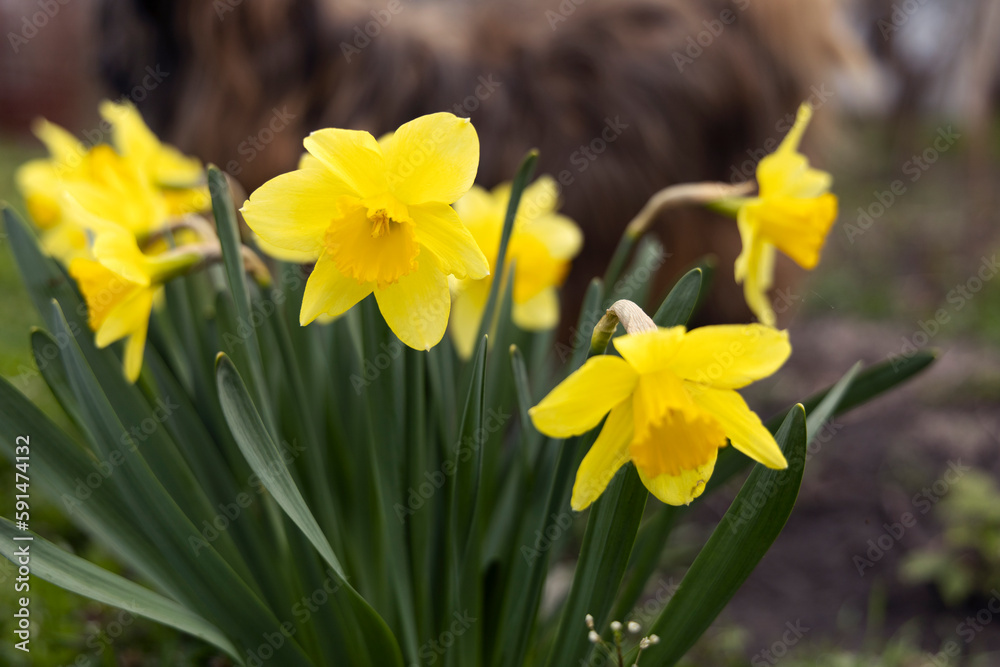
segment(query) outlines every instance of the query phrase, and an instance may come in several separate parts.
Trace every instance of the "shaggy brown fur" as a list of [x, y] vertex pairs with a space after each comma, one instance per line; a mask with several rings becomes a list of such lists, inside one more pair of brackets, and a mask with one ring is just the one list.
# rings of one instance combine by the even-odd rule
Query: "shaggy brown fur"
[[[155, 129], [182, 148], [226, 169], [250, 189], [296, 164], [304, 134], [319, 127], [349, 127], [383, 133], [416, 116], [445, 109], [472, 117], [482, 144], [479, 182], [487, 186], [510, 178], [527, 149], [540, 148], [539, 173], [551, 173], [563, 182], [564, 211], [584, 227], [587, 242], [567, 287], [567, 302], [578, 303], [587, 278], [602, 271], [625, 224], [655, 191], [672, 183], [709, 179], [735, 181], [752, 176], [754, 162], [788, 130], [788, 115], [809, 96], [822, 105], [832, 89], [831, 68], [860, 59], [838, 22], [835, 0], [578, 0], [478, 3], [404, 0], [346, 3], [339, 0], [181, 0], [173, 2], [107, 0], [102, 11], [102, 73], [112, 89], [129, 92], [151, 64], [170, 74], [140, 107]], [[748, 315], [730, 276], [738, 244], [734, 222], [699, 213], [674, 214], [658, 226], [669, 253], [668, 273], [675, 275], [706, 252], [719, 254], [722, 295], [713, 302], [713, 318], [745, 319]]]

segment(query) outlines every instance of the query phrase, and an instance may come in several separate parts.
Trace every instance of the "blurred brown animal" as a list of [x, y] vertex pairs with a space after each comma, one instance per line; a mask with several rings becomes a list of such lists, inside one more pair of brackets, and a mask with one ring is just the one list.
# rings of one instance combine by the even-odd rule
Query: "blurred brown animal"
[[[106, 0], [100, 11], [102, 76], [113, 92], [128, 93], [152, 66], [167, 74], [140, 107], [154, 129], [181, 148], [221, 166], [250, 190], [297, 163], [305, 134], [320, 127], [346, 127], [383, 133], [418, 115], [444, 110], [472, 118], [482, 145], [478, 182], [488, 187], [510, 178], [528, 148], [540, 148], [539, 173], [550, 173], [563, 183], [564, 212], [578, 221], [585, 231], [585, 246], [567, 284], [565, 302], [575, 311], [588, 278], [601, 273], [626, 223], [655, 191], [673, 183], [701, 180], [737, 181], [752, 177], [755, 162], [782, 137], [798, 104], [808, 98], [821, 107], [833, 95], [831, 71], [865, 59], [839, 18], [837, 0], [560, 0], [465, 3], [456, 1], [226, 0]], [[710, 251], [720, 257], [720, 279], [707, 317], [717, 320], [748, 319], [741, 293], [728, 279], [739, 244], [734, 223], [702, 212], [674, 213], [657, 227], [669, 254], [665, 277], [673, 277]], [[785, 264], [779, 268], [778, 284], [788, 280]]]

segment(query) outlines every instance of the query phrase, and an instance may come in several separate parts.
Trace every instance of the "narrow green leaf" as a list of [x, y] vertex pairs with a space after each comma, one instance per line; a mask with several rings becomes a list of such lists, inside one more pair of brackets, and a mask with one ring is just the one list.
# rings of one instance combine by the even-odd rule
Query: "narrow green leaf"
[[[212, 644], [239, 662], [243, 659], [235, 647], [220, 630], [200, 616], [174, 601], [65, 551], [36, 534], [18, 531], [10, 520], [0, 517], [0, 553], [13, 563], [17, 564], [17, 548], [27, 547], [30, 553], [32, 574], [67, 590], [103, 603], [117, 607], [172, 627]], [[13, 541], [29, 535], [34, 539]]]
[[[909, 379], [925, 369], [937, 360], [938, 354], [935, 350], [921, 350], [909, 356], [893, 357], [860, 372], [842, 398], [835, 414], [841, 414], [869, 401]], [[832, 387], [807, 398], [803, 403], [808, 412], [812, 410], [834, 389]]]
[[523, 192], [529, 183], [534, 172], [538, 157], [538, 150], [532, 150], [526, 156], [519, 167], [512, 181], [510, 191], [510, 197], [498, 248], [498, 253], [493, 271], [494, 278], [492, 282], [483, 317], [479, 327], [478, 340], [490, 333], [495, 321], [494, 313], [501, 289], [504, 281], [495, 278], [505, 276], [506, 260], [506, 254], [516, 215]]
[[[791, 512], [797, 497], [803, 473], [806, 453], [806, 424], [804, 408], [800, 405], [791, 409], [775, 437], [790, 465], [786, 470], [772, 470], [760, 465], [755, 466], [743, 487], [683, 579], [677, 591], [648, 632], [659, 635], [661, 641], [643, 653], [641, 663], [668, 667], [675, 664], [690, 648], [710, 625], [751, 573], [779, 535]], [[627, 664], [635, 662], [632, 654]]]
[[703, 286], [703, 271], [699, 268], [695, 268], [683, 275], [673, 287], [656, 312], [652, 319], [660, 327], [668, 328], [674, 326], [687, 324], [698, 303]]
[[627, 299], [637, 304], [644, 309], [648, 306], [648, 299], [659, 269], [663, 266], [666, 254], [663, 245], [655, 236], [647, 235], [642, 238], [637, 247], [633, 260], [623, 275], [613, 284], [606, 284], [609, 294], [607, 298], [609, 304], [620, 299]]
[[228, 333], [242, 338], [246, 348], [248, 381], [261, 406], [262, 415], [271, 432], [275, 434], [273, 409], [267, 395], [261, 354], [256, 329], [251, 323], [251, 304], [242, 255], [239, 227], [226, 175], [213, 165], [207, 168], [208, 183], [217, 230], [221, 246], [227, 280], [236, 310], [238, 329]]
[[[224, 530], [212, 544], [205, 540], [198, 526], [195, 502], [206, 502], [198, 486], [170, 464], [153, 446], [140, 447], [126, 438], [126, 431], [115, 410], [126, 398], [110, 400], [69, 331], [69, 326], [57, 303], [52, 303], [57, 325], [55, 336], [67, 342], [60, 351], [64, 362], [70, 387], [88, 421], [86, 426], [94, 439], [92, 443], [130, 443], [131, 449], [105, 451], [103, 463], [112, 469], [106, 482], [115, 486], [135, 517], [130, 528], [142, 535], [158, 550], [169, 565], [168, 571], [159, 573], [161, 580], [169, 582], [171, 596], [187, 605], [218, 626], [238, 643], [254, 647], [263, 633], [275, 630], [281, 624], [258, 597], [254, 581], [228, 533]], [[304, 664], [306, 659], [295, 639], [290, 639], [275, 651], [293, 664]], [[168, 478], [182, 498], [174, 497], [160, 480]], [[189, 502], [193, 516], [186, 515], [178, 500]], [[155, 474], [146, 457], [157, 462]], [[107, 386], [113, 386], [113, 380], [106, 378]]]
[[449, 539], [454, 543], [459, 561], [464, 560], [464, 554], [468, 547], [475, 518], [481, 478], [483, 422], [485, 388], [487, 337], [483, 335], [472, 359], [473, 374], [470, 381], [458, 439], [448, 454], [455, 471], [449, 482]]
[[340, 658], [350, 664], [402, 665], [402, 657], [398, 644], [386, 624], [348, 582], [339, 560], [305, 502], [290, 473], [282, 453], [273, 441], [249, 395], [247, 389], [234, 365], [224, 354], [220, 354], [217, 363], [217, 383], [224, 414], [240, 448], [252, 468], [279, 505], [299, 528], [328, 564], [342, 594], [333, 594], [332, 603], [342, 607], [342, 625], [328, 629], [338, 635], [338, 644], [345, 652]]
[[[627, 566], [649, 493], [641, 482], [634, 466], [628, 463], [615, 476], [591, 510], [569, 596], [564, 606], [558, 632], [547, 665], [573, 667], [585, 660], [593, 646], [587, 640], [587, 628], [583, 621], [589, 612], [602, 627], [609, 620], [608, 615]], [[569, 520], [571, 516], [568, 511], [565, 515]]]
[[[449, 611], [444, 620], [446, 624], [466, 613], [479, 619], [482, 594], [479, 563], [479, 523], [476, 519], [480, 501], [483, 454], [487, 432], [483, 427], [488, 336], [483, 336], [474, 354], [471, 366], [473, 370], [459, 431], [459, 439], [448, 453], [448, 459], [454, 471], [447, 482], [448, 490], [449, 518], [447, 536], [448, 543], [447, 562]], [[477, 624], [456, 636], [455, 644], [445, 656], [445, 664], [457, 666], [473, 664], [477, 661], [479, 644], [482, 628]]]

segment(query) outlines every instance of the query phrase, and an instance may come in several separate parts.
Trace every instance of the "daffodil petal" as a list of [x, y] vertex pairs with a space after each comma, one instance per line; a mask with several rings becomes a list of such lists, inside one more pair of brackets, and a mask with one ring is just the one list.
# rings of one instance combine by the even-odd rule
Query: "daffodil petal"
[[557, 260], [570, 260], [578, 254], [583, 244], [583, 235], [580, 229], [572, 220], [565, 216], [557, 214], [551, 214], [529, 222], [525, 224], [521, 232], [535, 237], [545, 246], [552, 257]]
[[813, 115], [813, 109], [809, 103], [802, 103], [797, 110], [796, 117], [792, 127], [779, 146], [776, 153], [789, 153], [797, 151], [801, 142], [802, 137]]
[[329, 128], [312, 132], [304, 141], [305, 148], [327, 167], [332, 178], [350, 190], [352, 194], [362, 199], [381, 195], [385, 193], [387, 188], [386, 175], [386, 164], [381, 148], [370, 132]]
[[453, 300], [449, 326], [449, 330], [459, 356], [464, 359], [470, 358], [478, 341], [478, 333], [488, 298], [491, 280], [459, 281]]
[[528, 411], [537, 430], [549, 436], [563, 438], [584, 433], [595, 427], [610, 410], [630, 396], [635, 389], [639, 376], [625, 360], [612, 356], [603, 355], [591, 358], [580, 368], [560, 383], [537, 405]]
[[287, 250], [318, 255], [323, 249], [324, 236], [334, 217], [339, 214], [338, 199], [351, 194], [349, 188], [328, 170], [309, 168], [280, 175], [270, 180], [253, 192], [241, 210], [249, 227], [268, 244]]
[[459, 278], [480, 279], [490, 274], [489, 263], [473, 237], [452, 207], [445, 204], [430, 203], [410, 207], [409, 211], [415, 223], [415, 231], [417, 242], [436, 256], [443, 272]]
[[304, 327], [320, 315], [339, 316], [355, 305], [373, 291], [374, 283], [360, 283], [354, 279], [343, 275], [329, 256], [324, 254], [320, 257], [308, 279], [304, 290], [300, 315], [300, 322]]
[[770, 326], [775, 325], [776, 317], [767, 296], [773, 280], [775, 249], [773, 245], [762, 239], [749, 219], [746, 205], [738, 212], [738, 224], [743, 244], [742, 250], [735, 263], [734, 270], [737, 283], [742, 283], [746, 302], [748, 306], [761, 323]]
[[626, 334], [613, 339], [614, 346], [626, 361], [640, 373], [650, 373], [667, 368], [677, 351], [684, 336], [685, 328], [681, 326], [669, 328], [660, 328], [656, 330], [637, 334]]
[[269, 243], [258, 235], [255, 235], [255, 242], [258, 248], [267, 255], [281, 261], [298, 264], [304, 264], [316, 262], [322, 251], [318, 248], [311, 251], [304, 251], [288, 250]]
[[757, 380], [770, 376], [780, 368], [792, 353], [787, 332], [759, 324], [743, 325], [715, 325], [693, 329], [685, 335], [678, 351], [669, 368], [679, 377], [717, 388], [730, 389], [743, 387]]
[[398, 199], [408, 205], [430, 202], [450, 204], [455, 202], [471, 188], [477, 172], [479, 160], [479, 142], [477, 133], [469, 120], [449, 113], [436, 113], [420, 117], [401, 126], [389, 140], [386, 155], [386, 165], [390, 191]]
[[674, 506], [687, 505], [703, 493], [708, 481], [713, 473], [718, 453], [718, 449], [711, 449], [709, 455], [709, 460], [693, 469], [681, 471], [679, 475], [663, 474], [651, 476], [639, 466], [635, 466], [642, 482], [651, 493], [663, 503]]
[[85, 147], [72, 133], [57, 125], [43, 119], [38, 119], [32, 125], [32, 131], [45, 145], [53, 159], [57, 162], [59, 168], [74, 168], [80, 164], [86, 151]]
[[97, 235], [92, 248], [94, 256], [102, 265], [123, 278], [138, 285], [148, 286], [152, 282], [147, 259], [139, 249], [134, 236], [122, 228], [109, 228]]
[[748, 406], [740, 394], [733, 390], [712, 388], [692, 384], [688, 387], [692, 398], [697, 405], [716, 419], [729, 439], [733, 447], [755, 460], [770, 468], [782, 469], [787, 467], [787, 462], [774, 438], [762, 423], [760, 419]]
[[[126, 342], [123, 362], [124, 372], [127, 379], [134, 383], [140, 375], [143, 361], [145, 344], [148, 330], [149, 313], [146, 317], [129, 337]], [[147, 291], [151, 309], [154, 298], [154, 291]]]
[[760, 188], [761, 197], [767, 198], [774, 197], [805, 198], [816, 197], [828, 192], [832, 184], [832, 176], [827, 172], [810, 167], [808, 158], [798, 153], [774, 153], [763, 158], [758, 165], [756, 175]]
[[521, 303], [515, 302], [512, 307], [512, 319], [519, 328], [526, 331], [540, 331], [552, 329], [558, 324], [560, 312], [558, 294], [556, 288], [550, 287], [539, 292], [529, 299]]
[[129, 382], [134, 383], [140, 375], [143, 361], [147, 330], [145, 327], [141, 333], [137, 332], [128, 338], [125, 345], [125, 353], [123, 361], [123, 367], [124, 373]]
[[198, 182], [204, 177], [199, 160], [184, 155], [174, 147], [163, 144], [149, 128], [134, 105], [129, 102], [117, 103], [106, 100], [100, 104], [99, 111], [103, 119], [112, 125], [112, 136], [114, 145], [123, 155], [139, 162], [159, 185], [175, 187], [185, 187]]
[[126, 336], [132, 335], [147, 328], [153, 301], [153, 289], [135, 289], [134, 293], [126, 297], [110, 311], [96, 332], [95, 341], [97, 347], [102, 348]]
[[632, 399], [627, 399], [612, 409], [598, 437], [582, 461], [578, 470], [572, 493], [571, 504], [573, 510], [582, 511], [594, 502], [603, 492], [620, 467], [629, 461], [629, 447], [633, 433]]
[[375, 295], [380, 311], [389, 327], [404, 344], [416, 350], [428, 350], [441, 340], [446, 330], [451, 306], [451, 297], [446, 275], [441, 270], [434, 257], [422, 253], [418, 260], [418, 268], [400, 278], [395, 283], [376, 290]]

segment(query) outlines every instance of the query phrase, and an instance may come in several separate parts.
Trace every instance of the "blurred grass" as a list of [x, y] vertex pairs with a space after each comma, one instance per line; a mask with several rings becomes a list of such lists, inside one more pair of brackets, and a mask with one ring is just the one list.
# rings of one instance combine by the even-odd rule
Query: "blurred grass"
[[[964, 336], [991, 343], [1000, 340], [1000, 275], [984, 282], [980, 290], [966, 298], [955, 288], [969, 285], [985, 259], [1000, 253], [994, 184], [999, 176], [996, 159], [976, 170], [972, 167], [968, 148], [973, 139], [960, 128], [954, 128], [963, 136], [924, 170], [912, 159], [933, 147], [940, 130], [955, 125], [946, 121], [928, 125], [902, 145], [892, 145], [884, 124], [848, 127], [847, 136], [822, 164], [834, 173], [834, 191], [840, 199], [840, 217], [829, 237], [819, 269], [808, 279], [805, 315], [835, 314], [903, 324], [914, 331], [941, 311], [947, 316], [930, 345]], [[992, 156], [1000, 155], [1000, 123], [996, 125], [983, 151]], [[895, 180], [900, 184], [895, 195], [891, 189]]]

